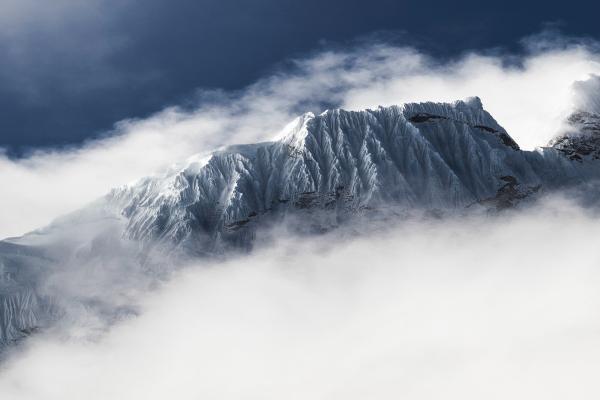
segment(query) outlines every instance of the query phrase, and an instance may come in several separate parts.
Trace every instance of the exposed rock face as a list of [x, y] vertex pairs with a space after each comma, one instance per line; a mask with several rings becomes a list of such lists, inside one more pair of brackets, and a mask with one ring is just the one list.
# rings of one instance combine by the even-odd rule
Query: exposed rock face
[[496, 211], [500, 211], [514, 207], [521, 201], [529, 198], [537, 193], [541, 189], [541, 185], [529, 186], [520, 185], [517, 179], [512, 176], [504, 176], [500, 178], [505, 184], [498, 189], [497, 193], [494, 197], [480, 201], [479, 204], [492, 206]]
[[568, 120], [569, 124], [571, 128], [570, 132], [553, 140], [550, 145], [563, 153], [572, 160], [581, 161], [585, 159], [591, 159], [600, 160], [600, 115], [586, 112], [578, 112], [571, 115]]
[[[543, 190], [552, 190], [589, 182], [600, 178], [599, 116], [581, 113], [571, 120], [585, 136], [570, 135], [556, 141], [553, 146], [523, 152], [510, 136], [483, 108], [478, 97], [450, 104], [436, 103], [411, 104], [361, 111], [329, 110], [320, 115], [305, 114], [290, 124], [277, 140], [257, 144], [233, 146], [213, 153], [210, 157], [115, 190], [86, 209], [65, 217], [45, 229], [17, 239], [0, 242], [0, 344], [11, 342], [43, 325], [65, 298], [81, 304], [84, 309], [96, 310], [108, 319], [132, 311], [105, 300], [122, 297], [131, 292], [131, 285], [151, 284], [153, 278], [170, 272], [151, 265], [155, 252], [193, 257], [226, 253], [230, 249], [244, 249], [252, 246], [257, 228], [286, 221], [309, 233], [328, 231], [357, 217], [382, 215], [383, 220], [414, 210], [433, 217], [479, 207], [497, 210], [509, 208]], [[82, 287], [66, 287], [64, 282]]]

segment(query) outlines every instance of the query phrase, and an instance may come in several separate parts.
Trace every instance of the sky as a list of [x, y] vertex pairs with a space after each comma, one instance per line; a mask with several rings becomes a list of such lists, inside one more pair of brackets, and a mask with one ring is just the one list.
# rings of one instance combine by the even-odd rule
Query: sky
[[239, 91], [266, 76], [293, 68], [293, 60], [307, 57], [324, 49], [349, 47], [376, 37], [398, 45], [409, 45], [437, 59], [451, 59], [476, 50], [497, 54], [523, 52], [523, 38], [546, 30], [561, 31], [565, 36], [600, 39], [600, 27], [597, 23], [597, 6], [591, 1], [550, 2], [546, 1], [460, 2], [373, 0], [367, 3], [355, 0], [316, 1], [268, 0], [238, 1], [228, 0], [146, 0], [89, 0], [84, 3], [72, 0], [58, 0], [50, 3], [31, 0], [0, 0], [0, 146], [12, 157], [22, 157], [35, 149], [79, 145], [87, 140], [110, 135], [116, 122], [126, 119], [147, 117], [173, 105], [193, 107], [199, 100], [198, 92], [209, 90]]

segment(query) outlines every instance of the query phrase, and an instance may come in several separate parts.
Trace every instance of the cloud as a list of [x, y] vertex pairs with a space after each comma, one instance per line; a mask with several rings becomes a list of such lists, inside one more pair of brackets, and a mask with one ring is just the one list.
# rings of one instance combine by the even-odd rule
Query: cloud
[[351, 48], [325, 49], [304, 58], [288, 61], [287, 66], [240, 91], [199, 91], [197, 97], [184, 107], [171, 107], [147, 119], [120, 122], [105, 138], [87, 143], [81, 147], [36, 152], [18, 160], [0, 156], [0, 186], [5, 188], [0, 203], [0, 237], [18, 235], [46, 224], [57, 216], [75, 209], [107, 192], [113, 187], [159, 170], [174, 162], [181, 162], [196, 153], [205, 153], [221, 145], [268, 140], [297, 115], [307, 111], [320, 113], [325, 108], [339, 106], [354, 110], [413, 101], [452, 101], [474, 95], [481, 96], [484, 105], [526, 150], [546, 143], [561, 129], [562, 121], [576, 103], [588, 77], [600, 73], [599, 54], [590, 42], [571, 41], [526, 50], [523, 54], [466, 53], [455, 59], [439, 60], [414, 48], [391, 45], [381, 41], [361, 43]]
[[335, 234], [310, 241], [280, 235], [278, 244], [243, 258], [215, 265], [194, 265], [142, 301], [140, 316], [117, 325], [99, 341], [74, 340], [41, 335], [29, 342], [24, 351], [5, 364], [0, 374], [0, 392], [10, 399], [195, 399], [199, 398], [234, 399], [378, 398], [447, 399], [562, 399], [569, 397], [592, 400], [599, 396], [596, 373], [599, 365], [597, 309], [600, 305], [598, 257], [594, 251], [600, 231], [599, 220], [564, 200], [556, 199], [528, 212], [492, 218], [466, 218], [433, 222], [411, 222], [382, 233], [341, 241]]

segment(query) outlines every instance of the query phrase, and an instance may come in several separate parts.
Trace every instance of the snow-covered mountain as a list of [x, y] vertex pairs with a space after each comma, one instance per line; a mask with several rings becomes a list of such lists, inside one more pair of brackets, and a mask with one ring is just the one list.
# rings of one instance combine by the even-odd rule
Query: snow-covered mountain
[[128, 308], [128, 295], [151, 285], [153, 280], [169, 272], [169, 263], [162, 258], [207, 256], [250, 247], [261, 227], [285, 225], [303, 232], [323, 232], [360, 219], [386, 219], [409, 213], [449, 213], [504, 209], [544, 193], [588, 183], [600, 177], [600, 115], [582, 112], [571, 116], [572, 132], [535, 151], [523, 151], [504, 129], [483, 108], [478, 97], [451, 104], [423, 103], [360, 111], [329, 110], [319, 115], [305, 114], [288, 125], [277, 139], [270, 142], [233, 146], [196, 158], [182, 166], [114, 190], [85, 209], [62, 218], [46, 228], [21, 237], [0, 242], [0, 342], [7, 343], [30, 333], [53, 319], [88, 312], [110, 319], [134, 311]]
[[[427, 210], [454, 210], [494, 199], [505, 185], [528, 192], [541, 188], [550, 189], [585, 181], [596, 175], [598, 167], [590, 163], [573, 163], [565, 154], [565, 147], [543, 148], [532, 152], [522, 151], [510, 136], [483, 108], [478, 97], [452, 104], [427, 103], [360, 111], [329, 110], [318, 116], [306, 113], [290, 124], [276, 141], [249, 145], [232, 146], [163, 176], [147, 178], [133, 185], [113, 191], [106, 200], [122, 210], [127, 222], [125, 236], [137, 240], [163, 240], [195, 248], [204, 235], [223, 237], [234, 231], [239, 233], [265, 216], [307, 209], [330, 209], [337, 213], [350, 214], [392, 206], [400, 208]], [[580, 157], [595, 158], [592, 153]]]

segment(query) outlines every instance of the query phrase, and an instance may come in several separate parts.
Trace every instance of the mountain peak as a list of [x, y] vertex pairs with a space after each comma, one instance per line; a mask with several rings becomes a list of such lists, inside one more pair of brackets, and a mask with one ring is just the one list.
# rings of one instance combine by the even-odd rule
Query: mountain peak
[[[275, 226], [305, 234], [320, 234], [356, 221], [359, 228], [374, 223], [385, 225], [409, 216], [446, 215], [480, 210], [496, 212], [532, 201], [545, 192], [600, 178], [599, 163], [589, 157], [576, 158], [566, 150], [575, 143], [574, 135], [552, 147], [524, 152], [483, 107], [478, 97], [452, 103], [412, 103], [363, 111], [330, 110], [319, 115], [305, 113], [287, 125], [276, 139], [268, 142], [231, 146], [212, 153], [195, 156], [163, 173], [114, 190], [88, 207], [57, 220], [49, 228], [11, 241], [0, 242], [0, 301], [0, 315], [6, 316], [0, 323], [0, 343], [8, 343], [42, 325], [60, 305], [60, 299], [70, 296], [90, 308], [109, 309], [116, 306], [97, 301], [107, 293], [91, 293], [78, 287], [49, 296], [44, 285], [63, 274], [82, 273], [82, 269], [114, 264], [112, 257], [121, 257], [131, 261], [118, 275], [134, 274], [136, 282], [170, 271], [161, 271], [160, 261], [168, 257], [170, 265], [180, 257], [212, 256], [250, 248], [267, 227]], [[571, 124], [587, 142], [589, 137], [597, 138], [600, 118], [594, 114], [579, 113], [571, 118]], [[93, 256], [98, 249], [109, 258], [100, 262], [80, 262]], [[116, 291], [121, 290], [111, 280], [103, 286]], [[101, 272], [94, 277], [104, 279]]]
[[[127, 222], [126, 236], [136, 240], [162, 239], [175, 243], [187, 243], [204, 248], [215, 240], [246, 241], [260, 219], [322, 210], [328, 216], [315, 221], [309, 216], [302, 217], [321, 226], [335, 226], [352, 215], [392, 205], [404, 209], [461, 209], [474, 204], [495, 204], [491, 199], [519, 192], [518, 199], [541, 188], [560, 186], [587, 173], [587, 165], [564, 167], [561, 160], [571, 161], [558, 148], [543, 152], [523, 152], [501, 125], [482, 108], [481, 99], [474, 97], [452, 103], [413, 103], [361, 111], [334, 109], [318, 115], [311, 113], [303, 114], [287, 125], [274, 141], [247, 145], [231, 146], [214, 154], [202, 164], [168, 176], [145, 180], [125, 193], [112, 194]], [[506, 187], [506, 178], [511, 180], [510, 190], [498, 191]]]
[[481, 99], [477, 96], [473, 96], [467, 98], [463, 101], [467, 106], [481, 110], [483, 110], [483, 105]]

